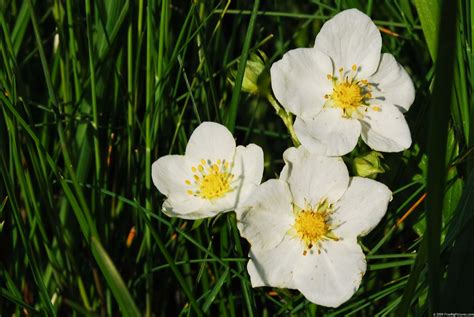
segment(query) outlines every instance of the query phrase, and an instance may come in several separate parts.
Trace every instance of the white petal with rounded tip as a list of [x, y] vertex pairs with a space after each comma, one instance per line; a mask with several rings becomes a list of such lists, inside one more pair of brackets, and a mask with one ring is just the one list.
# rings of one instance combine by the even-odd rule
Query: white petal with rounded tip
[[197, 219], [216, 216], [221, 213], [228, 212], [235, 209], [237, 204], [237, 192], [230, 192], [219, 198], [216, 198], [211, 200], [191, 195], [172, 195], [167, 199], [163, 205], [163, 210], [166, 215], [179, 217], [185, 219]]
[[403, 67], [398, 63], [392, 55], [388, 53], [383, 53], [380, 64], [376, 73], [367, 79], [373, 86], [372, 91], [373, 98], [378, 98], [396, 106], [403, 112], [408, 111], [415, 98], [415, 91], [413, 83], [410, 77]]
[[354, 239], [359, 236], [363, 236], [369, 233], [380, 221], [386, 213], [388, 204], [392, 197], [391, 191], [383, 184], [374, 180], [360, 177], [352, 177], [347, 190], [343, 196], [335, 205], [335, 210], [331, 217], [331, 223], [335, 228], [333, 231], [337, 237]]
[[315, 48], [330, 56], [333, 61], [336, 71], [341, 67], [346, 71], [351, 71], [352, 65], [356, 64], [359, 69], [358, 78], [364, 78], [371, 75], [376, 71], [379, 64], [382, 41], [380, 33], [373, 21], [368, 16], [356, 9], [350, 9], [341, 12], [325, 23], [316, 38], [315, 43]]
[[236, 212], [238, 216], [238, 227], [242, 236], [248, 240], [253, 247], [264, 250], [273, 248], [280, 243], [285, 235], [291, 228], [294, 222], [294, 218], [292, 210], [292, 197], [287, 183], [280, 180], [272, 179], [260, 185], [255, 190], [243, 206], [238, 208]]
[[279, 245], [274, 248], [267, 250], [260, 250], [252, 246], [249, 255], [251, 259], [249, 261], [247, 267], [248, 272], [251, 278], [252, 287], [268, 286], [282, 288], [296, 288], [293, 281], [293, 273], [298, 258], [301, 257], [305, 247], [299, 241], [288, 236], [286, 236]]
[[223, 125], [213, 122], [203, 122], [195, 129], [190, 138], [186, 147], [185, 156], [197, 160], [211, 160], [213, 163], [219, 159], [233, 160], [233, 158], [236, 146], [234, 138], [228, 129]]
[[284, 155], [285, 162], [288, 166], [287, 170], [280, 175], [280, 179], [288, 182], [294, 203], [301, 208], [305, 208], [308, 204], [314, 208], [322, 199], [326, 199], [331, 203], [336, 202], [343, 194], [347, 188], [349, 181], [349, 176], [348, 171], [342, 159], [338, 157], [326, 157], [308, 153], [302, 146], [297, 149], [289, 152], [292, 155]]
[[290, 51], [285, 54], [282, 59], [273, 64], [271, 68], [271, 81], [272, 89], [276, 97], [285, 109], [293, 113], [298, 116], [307, 117], [311, 117], [319, 112], [325, 102], [324, 95], [331, 91], [332, 87], [332, 82], [327, 79], [327, 75], [333, 73], [333, 67], [330, 58], [313, 48], [299, 48]]
[[206, 203], [203, 199], [190, 195], [172, 195], [163, 203], [162, 210], [167, 216], [172, 217], [178, 217], [184, 219], [196, 219], [210, 217], [216, 214], [205, 209]]
[[286, 164], [285, 164], [280, 173], [280, 179], [286, 182], [288, 182], [289, 174], [291, 171], [293, 164], [291, 164], [291, 162], [298, 161], [304, 159], [310, 155], [311, 155], [311, 153], [307, 151], [305, 147], [301, 146], [297, 148], [295, 147], [291, 147], [285, 150], [283, 154], [283, 158]]
[[323, 247], [320, 253], [314, 250], [306, 255], [298, 258], [293, 274], [295, 286], [308, 300], [319, 305], [330, 307], [337, 307], [351, 298], [359, 287], [362, 278], [366, 270], [366, 263], [364, 255], [360, 247], [355, 240], [349, 241], [331, 241], [323, 241]]
[[253, 184], [260, 185], [263, 174], [264, 166], [264, 157], [262, 149], [258, 145], [250, 144], [245, 147], [243, 146], [237, 146], [235, 153], [234, 167], [232, 171], [236, 175], [243, 175], [243, 184]]
[[312, 153], [328, 156], [341, 156], [346, 154], [353, 150], [357, 143], [361, 130], [361, 126], [357, 119], [344, 118], [340, 109], [332, 108], [323, 108], [323, 110], [312, 119], [306, 119], [296, 118], [294, 125], [295, 132], [301, 143]]
[[365, 143], [374, 150], [385, 152], [397, 152], [402, 151], [410, 147], [412, 141], [409, 128], [403, 114], [394, 106], [388, 103], [379, 102], [374, 104], [379, 108], [378, 111], [372, 110], [373, 107], [368, 110], [361, 121], [362, 128], [361, 135]]
[[176, 194], [180, 193], [184, 195], [188, 189], [192, 188], [184, 182], [187, 180], [192, 180], [193, 176], [190, 163], [183, 155], [167, 155], [160, 158], [152, 164], [152, 179], [154, 184], [163, 195], [168, 196], [172, 193]]

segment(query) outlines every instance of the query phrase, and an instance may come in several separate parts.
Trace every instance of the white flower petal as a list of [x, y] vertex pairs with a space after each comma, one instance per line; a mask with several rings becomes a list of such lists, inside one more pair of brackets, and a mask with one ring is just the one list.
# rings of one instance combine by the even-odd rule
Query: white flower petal
[[380, 102], [375, 104], [378, 108], [378, 112], [371, 109], [370, 107], [368, 112], [366, 112], [363, 119], [361, 119], [362, 129], [361, 136], [365, 143], [375, 150], [385, 152], [397, 152], [402, 151], [410, 147], [412, 141], [409, 128], [403, 114], [394, 106], [388, 103]]
[[298, 263], [293, 273], [294, 281], [297, 288], [308, 300], [319, 305], [330, 307], [337, 307], [352, 297], [359, 287], [362, 278], [366, 270], [366, 263], [364, 255], [359, 245], [354, 241], [325, 241], [322, 246], [321, 252], [314, 250], [306, 255], [297, 258]]
[[265, 250], [272, 248], [279, 244], [294, 222], [294, 217], [292, 211], [292, 199], [288, 184], [280, 180], [273, 179], [259, 185], [242, 207], [238, 208], [236, 212], [239, 220], [238, 225], [241, 235], [249, 241], [253, 247]]
[[356, 9], [350, 9], [341, 12], [325, 23], [316, 38], [315, 43], [315, 48], [330, 56], [333, 61], [336, 70], [343, 66], [345, 71], [350, 71], [354, 63], [359, 68], [358, 78], [364, 78], [373, 74], [376, 70], [379, 64], [382, 40], [380, 33], [376, 26], [368, 16]]
[[293, 272], [295, 268], [296, 259], [301, 256], [304, 250], [299, 241], [286, 236], [279, 245], [269, 250], [260, 250], [257, 248], [252, 247], [249, 254], [250, 258], [247, 267], [248, 272], [251, 278], [252, 287], [268, 286], [282, 288], [296, 288], [293, 281]]
[[380, 221], [387, 211], [388, 204], [392, 197], [391, 191], [383, 184], [374, 180], [360, 177], [352, 177], [348, 188], [344, 195], [335, 205], [335, 211], [331, 216], [332, 224], [335, 228], [333, 232], [338, 237], [353, 239], [368, 234]]
[[310, 117], [318, 113], [325, 102], [324, 95], [332, 89], [332, 82], [327, 79], [327, 75], [333, 73], [333, 67], [330, 58], [317, 50], [312, 48], [300, 48], [289, 51], [285, 54], [282, 59], [272, 65], [271, 70], [271, 83], [273, 92], [280, 103], [289, 111], [298, 116], [306, 117]]
[[235, 153], [235, 157], [231, 171], [234, 176], [231, 183], [232, 191], [228, 192], [223, 196], [212, 200], [209, 208], [213, 210], [219, 210], [223, 212], [234, 210], [239, 205], [244, 202], [260, 183], [263, 173], [263, 152], [261, 148], [255, 144], [251, 144], [246, 147], [242, 146], [237, 146]]
[[235, 175], [239, 175], [243, 176], [243, 184], [252, 184], [259, 185], [262, 179], [264, 167], [264, 157], [262, 149], [258, 145], [250, 144], [245, 147], [243, 146], [237, 146], [236, 150], [234, 163], [234, 167], [232, 171]]
[[340, 109], [326, 107], [312, 119], [306, 119], [296, 118], [294, 125], [295, 132], [302, 144], [312, 153], [328, 156], [341, 156], [346, 154], [353, 150], [357, 143], [361, 130], [361, 126], [357, 119], [344, 118]]
[[190, 195], [171, 195], [163, 204], [162, 209], [163, 213], [170, 217], [178, 217], [184, 219], [197, 219], [209, 217], [216, 215], [216, 213], [206, 209], [206, 201], [197, 197]]
[[[307, 151], [305, 147], [301, 146], [299, 148], [293, 147], [287, 148], [283, 154], [283, 157], [285, 162], [292, 162], [305, 159], [309, 156], [312, 154], [308, 151]], [[292, 167], [292, 164], [285, 164], [280, 173], [280, 179], [286, 181], [284, 182], [288, 182], [289, 175], [290, 171], [290, 167]]]
[[172, 193], [186, 195], [186, 191], [190, 188], [184, 181], [193, 179], [190, 162], [182, 155], [167, 155], [160, 158], [152, 164], [152, 179], [154, 184], [163, 195], [168, 196]]
[[286, 151], [283, 155], [285, 161], [288, 166], [280, 175], [280, 179], [288, 182], [293, 198], [293, 202], [302, 209], [308, 205], [314, 207], [323, 199], [327, 199], [331, 203], [337, 201], [343, 194], [347, 188], [349, 181], [349, 175], [346, 167], [343, 161], [340, 157], [326, 157], [308, 153], [302, 146], [295, 150], [292, 148]]
[[396, 106], [403, 112], [408, 111], [415, 98], [415, 89], [412, 80], [405, 70], [395, 59], [390, 53], [383, 53], [380, 64], [376, 73], [367, 79], [373, 86], [372, 92], [373, 98], [378, 98]]
[[190, 138], [186, 147], [185, 156], [197, 160], [210, 160], [214, 163], [218, 159], [232, 160], [233, 158], [236, 146], [234, 138], [228, 129], [223, 125], [213, 122], [203, 122], [195, 129]]

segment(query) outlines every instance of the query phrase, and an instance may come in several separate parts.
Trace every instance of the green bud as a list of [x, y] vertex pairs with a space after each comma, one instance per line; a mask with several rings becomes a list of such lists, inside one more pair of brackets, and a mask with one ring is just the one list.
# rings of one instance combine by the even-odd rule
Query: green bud
[[376, 178], [377, 174], [386, 172], [386, 168], [383, 163], [381, 159], [383, 159], [383, 155], [376, 151], [372, 151], [365, 154], [354, 158], [353, 163], [353, 171], [356, 176], [366, 177], [374, 179]]
[[[268, 70], [265, 69], [265, 66], [267, 59], [266, 55], [261, 51], [259, 49], [258, 53], [251, 53], [247, 61], [244, 74], [242, 85], [242, 91], [247, 92], [251, 94], [259, 94], [264, 95], [268, 92], [269, 82], [270, 82]], [[228, 79], [231, 84], [234, 85], [236, 74], [236, 70], [232, 70], [230, 76]]]

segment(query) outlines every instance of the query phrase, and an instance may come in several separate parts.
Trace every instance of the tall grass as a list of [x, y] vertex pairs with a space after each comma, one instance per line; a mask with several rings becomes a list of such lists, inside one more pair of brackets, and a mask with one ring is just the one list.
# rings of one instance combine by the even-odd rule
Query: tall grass
[[[473, 312], [472, 268], [473, 184], [473, 85], [474, 62], [473, 1], [444, 1], [429, 0], [365, 1], [222, 1], [118, 0], [110, 1], [8, 0], [0, 2], [0, 105], [0, 169], [0, 315], [134, 316], [207, 315], [231, 316], [394, 315], [425, 315], [429, 312]], [[378, 177], [395, 192], [387, 214], [375, 231], [361, 240], [368, 259], [368, 271], [356, 296], [339, 308], [329, 309], [312, 304], [297, 292], [284, 289], [252, 288], [245, 267], [249, 245], [238, 236], [234, 216], [228, 213], [213, 219], [194, 222], [168, 218], [159, 211], [163, 198], [151, 183], [150, 164], [161, 155], [182, 153], [191, 132], [202, 121], [216, 121], [228, 125], [240, 144], [258, 143], [265, 151], [266, 180], [279, 172], [283, 164], [281, 154], [292, 143], [284, 126], [265, 99], [241, 91], [246, 61], [258, 48], [269, 56], [268, 66], [290, 48], [311, 46], [323, 22], [338, 12], [353, 6], [371, 15], [383, 33], [383, 51], [393, 53], [414, 79], [418, 98], [407, 115], [415, 145], [403, 153], [384, 155], [390, 171]]]

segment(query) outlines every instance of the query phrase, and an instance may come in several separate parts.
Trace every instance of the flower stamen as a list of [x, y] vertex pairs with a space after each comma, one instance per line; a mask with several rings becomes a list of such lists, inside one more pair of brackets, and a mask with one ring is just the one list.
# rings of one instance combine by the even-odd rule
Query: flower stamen
[[354, 113], [358, 113], [359, 115], [363, 115], [363, 109], [369, 106], [368, 100], [372, 98], [371, 87], [367, 80], [357, 80], [357, 74], [359, 70], [358, 66], [355, 63], [351, 68], [351, 73], [347, 75], [342, 66], [339, 70], [339, 77], [334, 77], [330, 74], [326, 77], [333, 82], [333, 90], [331, 94], [327, 94], [323, 97], [330, 102], [329, 105], [341, 109], [344, 117], [352, 117]]
[[193, 166], [191, 167], [192, 173], [193, 171], [194, 184], [192, 185], [190, 180], [185, 180], [185, 185], [191, 185], [198, 188], [195, 190], [186, 190], [189, 195], [195, 196], [211, 200], [222, 197], [227, 193], [232, 191], [233, 189], [231, 185], [234, 176], [231, 172], [229, 163], [225, 160], [217, 160], [215, 164], [210, 160], [206, 161], [202, 159], [197, 167]]
[[306, 247], [302, 255], [306, 255], [315, 245], [318, 246], [318, 252], [320, 252], [319, 247], [320, 242], [327, 239], [338, 240], [338, 239], [331, 231], [332, 229], [327, 218], [332, 212], [332, 204], [329, 204], [325, 199], [318, 203], [315, 209], [308, 206], [304, 209], [301, 209], [295, 206], [296, 220], [295, 218], [294, 228], [296, 232], [296, 236], [304, 243]]

